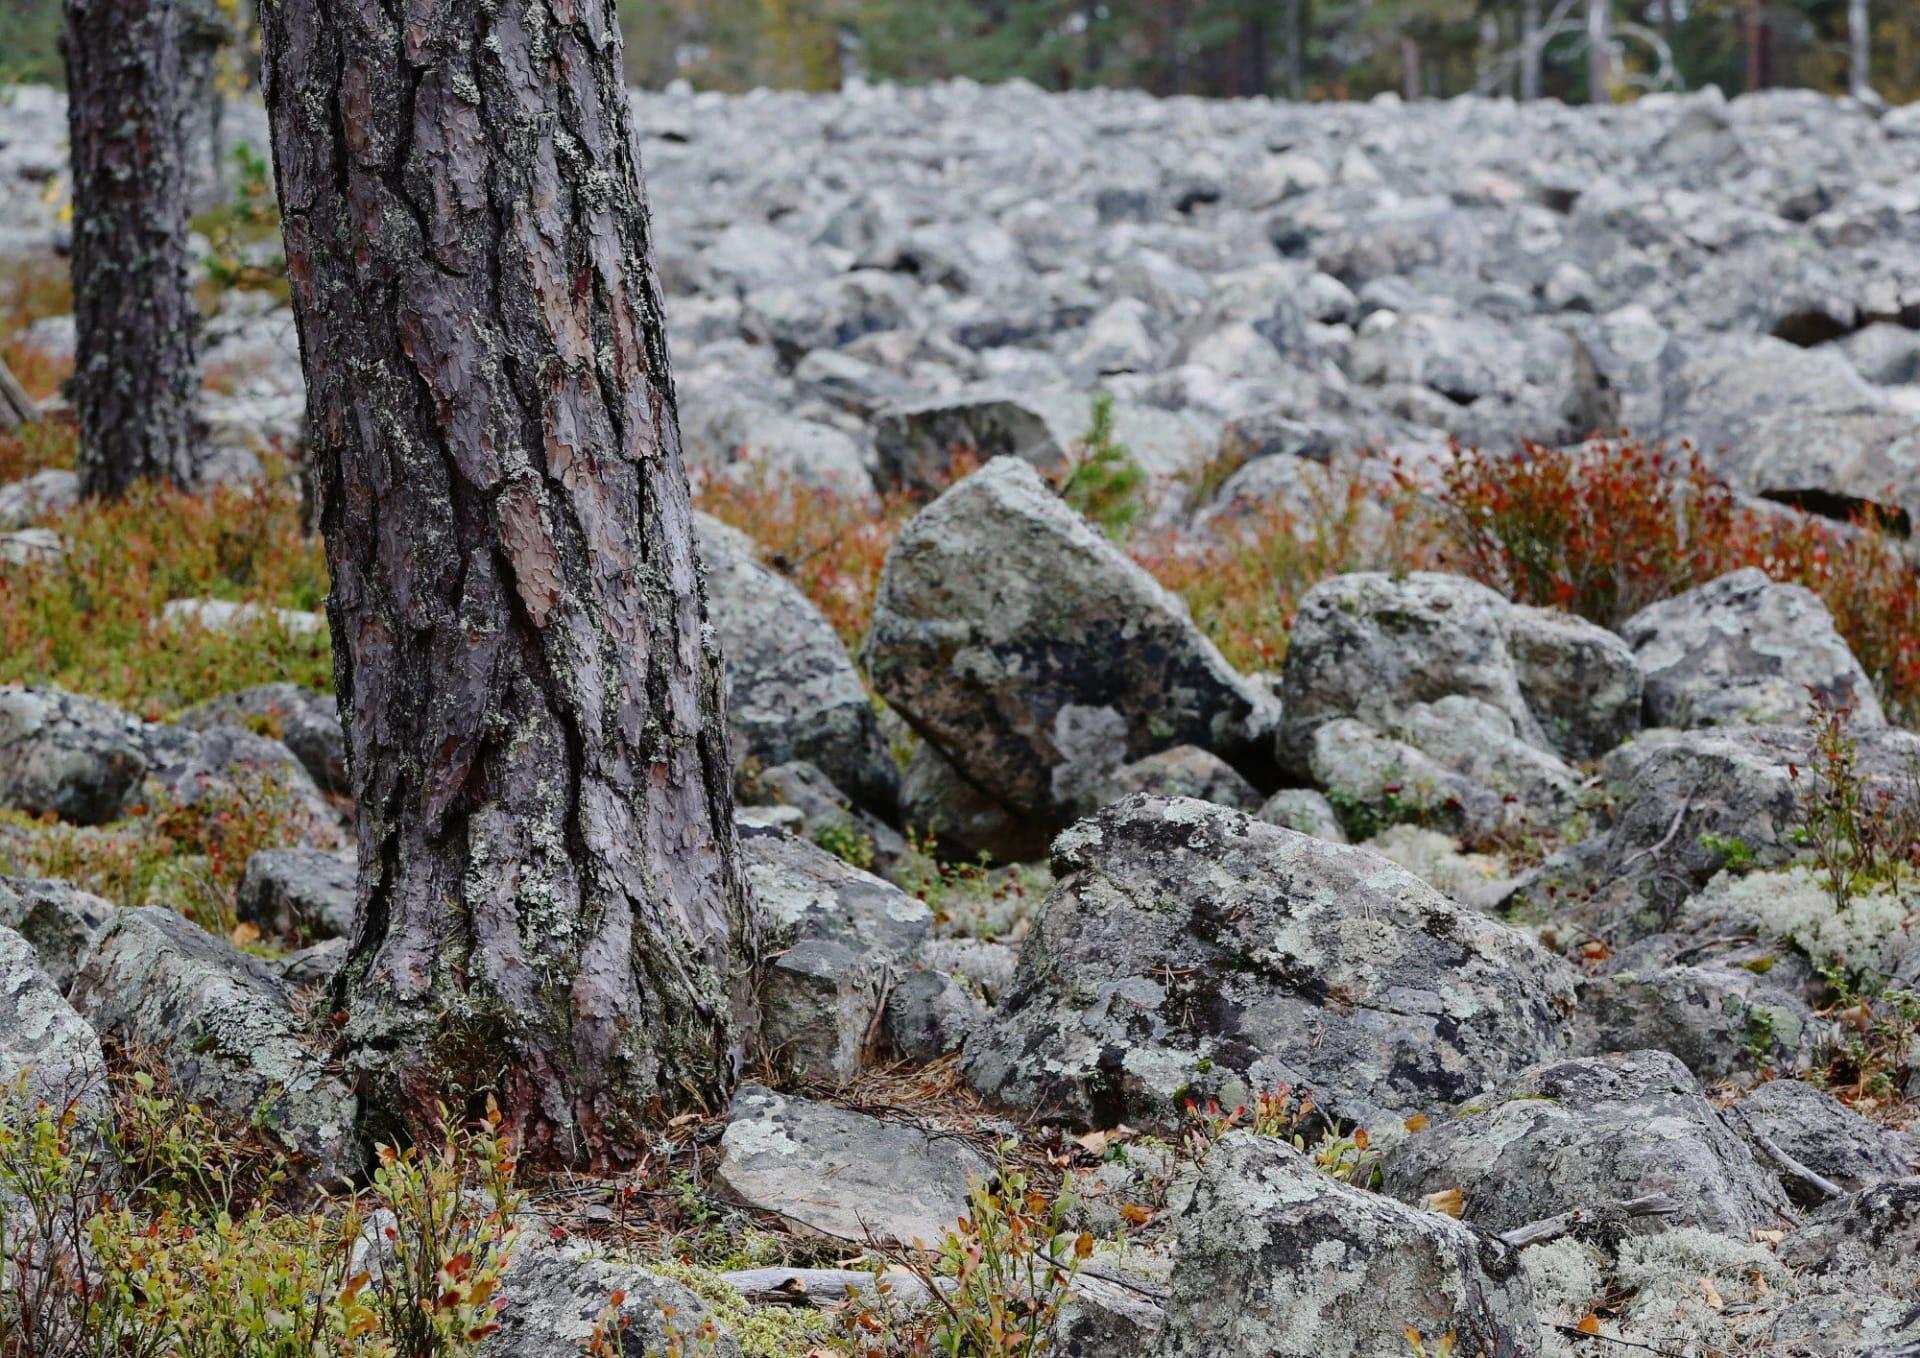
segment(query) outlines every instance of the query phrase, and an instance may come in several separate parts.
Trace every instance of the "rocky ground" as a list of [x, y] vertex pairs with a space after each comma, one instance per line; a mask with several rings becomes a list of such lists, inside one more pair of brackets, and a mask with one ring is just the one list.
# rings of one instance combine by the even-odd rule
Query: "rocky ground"
[[[1904, 537], [1920, 488], [1920, 118], [1804, 96], [1654, 98], [1599, 112], [1490, 103], [1288, 107], [956, 87], [835, 96], [638, 96], [687, 446], [701, 483], [710, 612], [726, 655], [746, 857], [770, 942], [759, 1067], [729, 1108], [662, 1133], [651, 1179], [542, 1185], [488, 1353], [573, 1352], [618, 1291], [635, 1355], [665, 1346], [662, 1314], [714, 1316], [718, 1352], [794, 1353], [838, 1342], [793, 1306], [845, 1296], [848, 1264], [939, 1240], [968, 1208], [969, 1179], [1018, 1173], [1072, 1196], [1056, 1225], [1092, 1246], [1056, 1323], [1060, 1354], [1346, 1354], [1459, 1353], [1920, 1353], [1920, 908], [1920, 756], [1911, 679], [1880, 647], [1920, 617], [1867, 607], [1912, 588]], [[321, 1176], [357, 1167], [351, 1097], [315, 1034], [354, 913], [341, 737], [329, 698], [293, 684], [167, 696], [152, 720], [33, 681], [0, 692], [0, 864], [35, 869], [0, 886], [0, 1070], [48, 1097], [140, 1056], [207, 1111], [260, 1129]], [[1731, 506], [1889, 586], [1877, 595], [1765, 554], [1659, 580], [1647, 594], [1540, 590], [1463, 552], [1398, 544], [1406, 506], [1453, 506], [1463, 444], [1563, 446], [1623, 425], [1645, 440], [1694, 440]], [[268, 487], [298, 434], [301, 380], [287, 313], [258, 290], [222, 296], [208, 332], [209, 481]], [[30, 257], [57, 243], [58, 99], [19, 90], [0, 136], [0, 246]], [[0, 489], [1, 584], [34, 598], [78, 551], [71, 474], [54, 465]], [[325, 621], [279, 594], [167, 597], [153, 628], [323, 643]], [[162, 869], [107, 872], [102, 847], [186, 838], [269, 800], [272, 824], [210, 842], [201, 896]], [[1277, 621], [1255, 640], [1227, 626], [1210, 585], [1248, 541]], [[1655, 531], [1692, 502], [1666, 500], [1598, 535]], [[46, 316], [20, 341], [57, 360], [71, 323]], [[833, 524], [831, 542], [791, 551], [795, 513]], [[906, 1305], [960, 1279], [895, 1275]], [[1549, 574], [1592, 546], [1551, 535]], [[1320, 551], [1330, 502], [1351, 549]], [[819, 571], [869, 543], [874, 570]]]

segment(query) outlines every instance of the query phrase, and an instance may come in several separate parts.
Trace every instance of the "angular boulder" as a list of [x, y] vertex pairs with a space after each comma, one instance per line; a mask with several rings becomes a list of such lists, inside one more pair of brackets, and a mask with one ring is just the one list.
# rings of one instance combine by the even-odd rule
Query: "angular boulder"
[[1431, 1353], [1444, 1336], [1454, 1335], [1463, 1352], [1488, 1355], [1534, 1353], [1538, 1342], [1532, 1295], [1515, 1253], [1458, 1221], [1335, 1181], [1283, 1140], [1234, 1131], [1212, 1148], [1191, 1203], [1180, 1218], [1179, 1243], [1164, 1317], [1152, 1358], [1305, 1358], [1384, 1358], [1409, 1352], [1407, 1332], [1417, 1333]]
[[823, 615], [792, 583], [760, 563], [754, 544], [737, 530], [702, 515], [695, 520], [708, 589], [709, 615], [719, 638], [724, 664], [729, 724], [736, 760], [750, 756], [767, 768], [800, 759], [813, 764], [861, 807], [885, 816], [894, 814], [899, 778], [870, 700], [840, 640]]
[[51, 814], [75, 824], [99, 824], [119, 818], [150, 765], [140, 722], [112, 705], [55, 688], [0, 687], [0, 805], [35, 815]]
[[264, 732], [285, 743], [323, 792], [350, 795], [344, 734], [335, 697], [288, 683], [273, 683], [227, 693], [192, 706], [178, 716], [176, 724], [200, 731], [216, 726], [239, 726]]
[[1804, 1000], [1787, 987], [1774, 983], [1769, 975], [1734, 961], [1713, 960], [1697, 964], [1624, 968], [1581, 982], [1575, 1025], [1575, 1054], [1598, 1057], [1612, 1052], [1657, 1049], [1674, 1055], [1701, 1081], [1716, 1081], [1754, 1073], [1760, 1066], [1788, 1072], [1808, 1069], [1834, 1035], [1830, 1024], [1816, 1018]]
[[306, 848], [260, 850], [248, 860], [235, 900], [238, 919], [253, 924], [270, 937], [307, 942], [351, 936], [355, 920], [356, 864], [351, 855]]
[[1055, 827], [1069, 821], [1083, 791], [1124, 763], [1183, 744], [1200, 746], [1253, 773], [1264, 763], [1259, 730], [1272, 701], [1234, 671], [1194, 627], [1182, 604], [1054, 495], [1028, 463], [1003, 456], [953, 487], [911, 521], [889, 552], [863, 657], [881, 695], [974, 786], [1018, 815]]
[[1621, 636], [1631, 645], [1645, 677], [1645, 714], [1648, 725], [1681, 728], [1804, 723], [1812, 692], [1830, 704], [1851, 709], [1855, 726], [1880, 725], [1885, 720], [1868, 676], [1837, 631], [1824, 602], [1803, 586], [1773, 583], [1758, 567], [1734, 572], [1642, 610], [1621, 624]]
[[103, 1110], [107, 1101], [106, 1068], [100, 1044], [92, 1028], [78, 1015], [42, 968], [32, 946], [14, 930], [0, 927], [0, 1105], [12, 1101], [16, 1081], [21, 1082], [20, 1095], [27, 1111], [40, 1102], [56, 1113], [72, 1105]]
[[763, 943], [770, 961], [760, 986], [761, 1036], [770, 1057], [784, 1070], [803, 1077], [831, 1081], [852, 1077], [872, 1058], [890, 987], [916, 965], [931, 932], [932, 914], [924, 904], [892, 884], [852, 866], [818, 846], [776, 830], [741, 827], [741, 844], [745, 869], [760, 915]]
[[1519, 934], [1450, 900], [1377, 855], [1301, 835], [1204, 802], [1134, 796], [1076, 825], [1053, 845], [1056, 884], [1023, 950], [1013, 987], [990, 1024], [969, 1043], [965, 1069], [975, 1089], [1012, 1107], [1079, 1123], [1177, 1129], [1184, 1096], [1217, 1091], [1229, 1104], [1281, 1082], [1310, 1090], [1321, 1107], [1347, 1122], [1376, 1123], [1459, 1100], [1510, 1074], [1565, 1052], [1574, 987], [1565, 966]]
[[1807, 1186], [1780, 1162], [1779, 1152], [1850, 1193], [1920, 1173], [1920, 1138], [1865, 1119], [1821, 1089], [1798, 1080], [1782, 1079], [1765, 1082], [1723, 1110], [1723, 1117], [1734, 1130], [1758, 1148], [1759, 1156], [1782, 1173], [1789, 1192], [1807, 1198]]
[[1144, 793], [1169, 797], [1188, 797], [1246, 811], [1256, 811], [1263, 802], [1257, 790], [1240, 774], [1216, 755], [1188, 744], [1150, 755], [1117, 769], [1087, 796], [1085, 808], [1089, 813], [1131, 794]]
[[1385, 1191], [1406, 1202], [1417, 1202], [1431, 1194], [1460, 1190], [1463, 1220], [1500, 1233], [1576, 1208], [1590, 1213], [1646, 1195], [1662, 1194], [1671, 1199], [1671, 1213], [1634, 1218], [1627, 1229], [1642, 1233], [1689, 1226], [1744, 1238], [1751, 1229], [1771, 1227], [1786, 1205], [1778, 1187], [1716, 1113], [1696, 1079], [1673, 1056], [1658, 1051], [1544, 1063], [1503, 1081], [1394, 1147], [1385, 1160]]
[[312, 1173], [324, 1180], [351, 1172], [355, 1167], [356, 1100], [349, 1087], [308, 1040], [281, 983], [267, 966], [162, 906], [122, 909], [98, 942], [72, 987], [71, 1002], [104, 1038], [154, 1047], [184, 1097], [239, 1123], [263, 1128], [308, 1161]]
[[0, 925], [16, 931], [33, 946], [42, 968], [63, 993], [68, 989], [88, 949], [113, 918], [117, 908], [110, 902], [63, 881], [21, 878], [0, 878]]
[[935, 1248], [967, 1209], [969, 1179], [990, 1173], [990, 1163], [958, 1138], [937, 1136], [900, 1122], [884, 1121], [851, 1110], [782, 1095], [756, 1085], [743, 1085], [735, 1096], [714, 1177], [715, 1189], [739, 1204], [774, 1216], [802, 1234], [848, 1242], [910, 1245], [917, 1240]]
[[644, 1358], [673, 1353], [701, 1354], [716, 1358], [739, 1358], [740, 1349], [734, 1337], [714, 1327], [710, 1341], [700, 1337], [713, 1322], [703, 1301], [686, 1285], [648, 1271], [644, 1266], [600, 1254], [582, 1246], [523, 1241], [501, 1274], [501, 1294], [507, 1303], [498, 1315], [498, 1328], [479, 1341], [476, 1358], [545, 1358], [586, 1353], [586, 1344], [616, 1295], [621, 1328], [615, 1341], [617, 1358]]

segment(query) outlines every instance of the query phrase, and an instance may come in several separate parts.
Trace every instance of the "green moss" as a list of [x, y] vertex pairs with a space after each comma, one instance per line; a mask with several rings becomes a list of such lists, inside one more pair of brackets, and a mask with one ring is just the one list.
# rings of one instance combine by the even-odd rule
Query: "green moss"
[[679, 1260], [664, 1259], [643, 1264], [649, 1269], [686, 1286], [702, 1300], [717, 1325], [735, 1338], [746, 1358], [796, 1358], [819, 1346], [833, 1328], [825, 1315], [811, 1309], [792, 1307], [755, 1307], [715, 1272]]

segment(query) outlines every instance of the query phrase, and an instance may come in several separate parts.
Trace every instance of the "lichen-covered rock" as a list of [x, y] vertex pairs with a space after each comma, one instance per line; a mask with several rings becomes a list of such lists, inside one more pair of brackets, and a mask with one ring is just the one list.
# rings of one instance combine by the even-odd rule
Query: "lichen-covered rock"
[[215, 725], [200, 731], [162, 724], [145, 727], [141, 733], [148, 766], [139, 794], [151, 805], [194, 806], [216, 799], [257, 807], [272, 803], [283, 826], [308, 846], [329, 847], [339, 844], [339, 816], [327, 802], [302, 764], [283, 743], [233, 725]]
[[1378, 826], [1406, 820], [1444, 827], [1456, 833], [1480, 836], [1499, 830], [1506, 822], [1506, 803], [1494, 789], [1438, 761], [1410, 743], [1392, 737], [1357, 719], [1335, 718], [1313, 729], [1307, 771], [1355, 833], [1365, 836]]
[[273, 683], [227, 693], [192, 706], [175, 718], [178, 724], [198, 731], [221, 725], [263, 729], [285, 743], [323, 792], [343, 795], [350, 794], [345, 741], [335, 697], [288, 683]]
[[812, 763], [859, 805], [884, 816], [893, 815], [898, 794], [897, 773], [863, 685], [837, 635], [820, 611], [791, 583], [760, 563], [754, 544], [737, 530], [701, 515], [695, 522], [708, 588], [709, 613], [718, 636], [724, 663], [729, 724], [736, 759], [751, 757], [767, 768], [797, 759]]
[[354, 1170], [356, 1101], [349, 1088], [308, 1041], [280, 983], [269, 968], [164, 907], [123, 908], [96, 945], [72, 988], [71, 1002], [104, 1038], [151, 1046], [166, 1064], [181, 1094], [244, 1125], [260, 1126], [307, 1160], [314, 1175], [326, 1180]]
[[236, 897], [236, 916], [275, 938], [311, 941], [351, 936], [355, 917], [356, 865], [352, 857], [335, 852], [304, 848], [260, 850], [248, 860]]
[[771, 1057], [785, 1069], [810, 1078], [837, 1081], [855, 1074], [870, 1058], [891, 983], [914, 967], [931, 931], [932, 915], [924, 904], [888, 882], [851, 866], [822, 848], [779, 831], [741, 827], [744, 867], [758, 907], [769, 965], [760, 987], [761, 1035]]
[[1648, 1194], [1665, 1194], [1674, 1201], [1672, 1214], [1635, 1218], [1626, 1229], [1641, 1233], [1688, 1226], [1744, 1237], [1752, 1229], [1771, 1226], [1786, 1204], [1778, 1187], [1708, 1103], [1698, 1082], [1677, 1059], [1663, 1052], [1647, 1051], [1542, 1064], [1499, 1083], [1393, 1148], [1385, 1160], [1385, 1190], [1410, 1203], [1434, 1193], [1460, 1189], [1463, 1219], [1499, 1233], [1572, 1209], [1594, 1211]]
[[1259, 734], [1272, 700], [1232, 670], [1195, 628], [1181, 603], [1054, 495], [1030, 465], [1014, 458], [999, 458], [950, 489], [908, 524], [889, 551], [863, 656], [882, 696], [952, 763], [962, 778], [1016, 814], [1055, 828], [1069, 821], [1085, 790], [1126, 762], [1185, 743], [1203, 747], [1244, 768], [1265, 762]]
[[20, 1095], [27, 1109], [40, 1102], [57, 1113], [71, 1106], [103, 1108], [107, 1097], [106, 1069], [99, 1041], [91, 1027], [73, 1009], [41, 966], [32, 946], [14, 930], [0, 926], [0, 1106], [13, 1100], [15, 1082], [21, 1082]]
[[1169, 797], [1188, 797], [1251, 812], [1263, 804], [1259, 793], [1244, 777], [1216, 755], [1194, 746], [1185, 745], [1146, 756], [1114, 771], [1104, 779], [1084, 799], [1084, 809], [1089, 813], [1136, 792]]
[[98, 824], [118, 818], [147, 771], [148, 759], [139, 722], [111, 705], [55, 688], [0, 687], [0, 805], [36, 815], [50, 814], [77, 824]]
[[1911, 1301], [1920, 1294], [1920, 1178], [1910, 1177], [1876, 1184], [1826, 1206], [1780, 1244], [1779, 1255], [1787, 1265], [1828, 1283], [1885, 1288]]
[[1175, 1129], [1186, 1092], [1216, 1089], [1229, 1101], [1281, 1082], [1308, 1089], [1334, 1116], [1363, 1123], [1453, 1102], [1566, 1047], [1573, 984], [1564, 966], [1521, 935], [1451, 901], [1376, 855], [1296, 834], [1207, 803], [1134, 796], [1077, 825], [1054, 843], [1055, 886], [1025, 946], [1015, 983], [989, 1027], [969, 1043], [966, 1071], [976, 1089], [1011, 1106], [1081, 1123]]
[[1044, 856], [1054, 826], [1018, 815], [965, 779], [950, 761], [927, 741], [917, 741], [902, 778], [900, 803], [902, 824], [930, 835], [943, 851], [970, 854], [984, 853], [1000, 862], [1027, 862]]
[[1831, 1025], [1817, 1018], [1801, 997], [1748, 966], [1716, 960], [1698, 964], [1616, 970], [1581, 982], [1575, 1025], [1575, 1054], [1596, 1057], [1613, 1052], [1658, 1049], [1674, 1055], [1701, 1081], [1717, 1081], [1765, 1067], [1783, 1071], [1806, 1070], [1832, 1037]]
[[[1815, 751], [1808, 731], [1789, 727], [1722, 728], [1685, 732], [1649, 732], [1615, 752], [1602, 765], [1600, 782], [1613, 813], [1605, 831], [1554, 853], [1512, 893], [1508, 907], [1539, 912], [1573, 928], [1600, 929], [1617, 942], [1668, 929], [1682, 905], [1737, 857], [1745, 867], [1776, 868], [1800, 851], [1795, 838]], [[1866, 795], [1899, 805], [1915, 796], [1911, 770], [1920, 766], [1920, 736], [1890, 727], [1868, 727], [1856, 732], [1858, 769]]]
[[1729, 1125], [1758, 1148], [1759, 1159], [1776, 1167], [1790, 1193], [1806, 1198], [1808, 1187], [1778, 1161], [1774, 1148], [1850, 1193], [1920, 1173], [1920, 1142], [1910, 1134], [1872, 1123], [1819, 1088], [1794, 1079], [1767, 1081], [1721, 1111]]
[[1337, 844], [1346, 844], [1348, 840], [1335, 809], [1324, 794], [1313, 789], [1291, 788], [1277, 791], [1263, 803], [1255, 814], [1260, 821]]
[[1083, 1268], [1061, 1307], [1056, 1326], [1054, 1352], [1061, 1358], [1145, 1358], [1165, 1320], [1159, 1288], [1150, 1290], [1137, 1282], [1121, 1282]]
[[1812, 691], [1829, 703], [1852, 709], [1856, 725], [1879, 725], [1885, 720], [1867, 674], [1834, 628], [1832, 617], [1819, 597], [1801, 586], [1774, 583], [1759, 569], [1747, 567], [1642, 610], [1620, 626], [1621, 635], [1632, 646], [1645, 677], [1645, 714], [1649, 725], [1681, 728], [1803, 723]]
[[[622, 1297], [615, 1309], [622, 1323], [610, 1358], [653, 1358], [666, 1353], [697, 1353], [715, 1358], [740, 1358], [737, 1341], [715, 1325], [700, 1297], [683, 1284], [646, 1270], [643, 1266], [599, 1254], [583, 1247], [527, 1242], [514, 1252], [501, 1276], [501, 1294], [506, 1303], [498, 1317], [498, 1328], [479, 1342], [477, 1358], [554, 1358], [581, 1353], [616, 1295]], [[711, 1325], [711, 1340], [702, 1336]]]
[[0, 925], [16, 931], [33, 946], [42, 968], [63, 993], [68, 989], [87, 950], [112, 920], [116, 908], [112, 903], [63, 881], [20, 878], [0, 878]]
[[756, 1085], [743, 1085], [734, 1098], [714, 1177], [715, 1189], [744, 1206], [773, 1215], [802, 1233], [850, 1242], [937, 1245], [966, 1210], [969, 1178], [987, 1173], [991, 1166], [963, 1141], [837, 1107], [782, 1095]]
[[908, 852], [907, 841], [896, 828], [878, 815], [856, 805], [827, 775], [810, 762], [795, 760], [760, 770], [752, 780], [755, 797], [800, 812], [801, 823], [795, 832], [818, 843], [824, 835], [836, 835], [855, 843], [863, 840], [871, 850], [871, 867], [883, 872]]
[[1595, 758], [1616, 747], [1640, 728], [1644, 678], [1632, 651], [1617, 635], [1578, 616], [1558, 610], [1515, 605], [1509, 613], [1507, 641], [1521, 693], [1540, 724], [1551, 748], [1567, 759]]
[[1212, 1149], [1190, 1207], [1183, 1214], [1170, 1294], [1153, 1358], [1387, 1358], [1408, 1352], [1406, 1331], [1419, 1333], [1429, 1350], [1450, 1333], [1463, 1353], [1514, 1354], [1534, 1352], [1536, 1322], [1531, 1294], [1515, 1254], [1460, 1222], [1337, 1182], [1280, 1139], [1234, 1132]]

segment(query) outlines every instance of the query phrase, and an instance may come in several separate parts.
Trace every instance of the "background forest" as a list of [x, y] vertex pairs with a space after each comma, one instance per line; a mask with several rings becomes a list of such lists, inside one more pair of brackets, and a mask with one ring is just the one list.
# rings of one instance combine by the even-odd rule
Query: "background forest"
[[[629, 76], [648, 88], [682, 77], [701, 87], [735, 91], [764, 86], [832, 90], [856, 73], [871, 79], [918, 81], [962, 76], [990, 82], [1022, 77], [1046, 88], [1135, 87], [1161, 94], [1363, 99], [1386, 89], [1440, 98], [1470, 91], [1524, 93], [1519, 53], [1530, 16], [1544, 35], [1539, 93], [1583, 102], [1598, 88], [1614, 99], [1651, 87], [1747, 89], [1785, 86], [1844, 92], [1849, 85], [1849, 0], [1521, 0], [623, 0]], [[1867, 0], [1868, 60], [1874, 90], [1895, 103], [1920, 95], [1920, 7], [1907, 0]], [[0, 0], [0, 78], [60, 81], [57, 0]], [[1596, 82], [1584, 35], [1597, 16], [1608, 28], [1609, 63]], [[238, 0], [204, 0], [230, 10]]]

